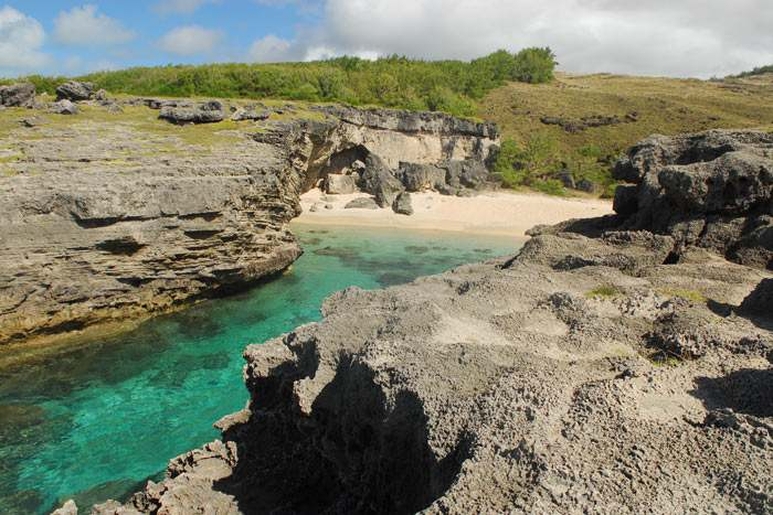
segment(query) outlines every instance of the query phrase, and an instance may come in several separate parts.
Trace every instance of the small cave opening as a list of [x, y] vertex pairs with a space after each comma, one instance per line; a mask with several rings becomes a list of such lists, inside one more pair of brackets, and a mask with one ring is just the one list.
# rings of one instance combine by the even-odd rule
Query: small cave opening
[[329, 174], [346, 174], [352, 171], [354, 163], [358, 161], [364, 163], [371, 153], [364, 145], [356, 145], [333, 153], [326, 159], [316, 159], [316, 166], [310, 166], [305, 183], [304, 191], [308, 191], [325, 181]]

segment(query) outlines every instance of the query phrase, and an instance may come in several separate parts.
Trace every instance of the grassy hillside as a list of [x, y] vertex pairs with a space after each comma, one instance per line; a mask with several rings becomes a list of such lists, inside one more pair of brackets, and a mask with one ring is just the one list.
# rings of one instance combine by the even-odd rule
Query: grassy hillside
[[533, 85], [510, 83], [489, 93], [479, 103], [478, 116], [498, 123], [511, 150], [509, 159], [534, 176], [537, 188], [557, 190], [556, 184], [546, 186], [543, 181], [556, 177], [556, 172], [566, 166], [576, 180], [586, 177], [608, 186], [611, 181], [607, 170], [616, 157], [637, 141], [653, 133], [672, 134], [718, 128], [759, 128], [773, 130], [773, 75], [768, 75], [712, 81], [606, 75], [575, 75], [559, 74], [552, 83]]
[[[77, 78], [114, 93], [179, 97], [204, 96], [224, 98], [268, 98], [314, 102], [338, 102], [356, 105], [375, 105], [420, 110], [443, 111], [462, 116], [475, 114], [477, 101], [490, 91], [510, 81], [537, 83], [551, 81], [556, 62], [549, 48], [526, 48], [515, 54], [502, 50], [472, 61], [425, 61], [393, 56], [372, 61], [351, 57], [344, 57], [318, 62], [268, 64], [247, 64], [241, 63], [133, 68], [124, 70], [97, 73]], [[63, 79], [35, 76], [27, 78], [41, 91], [52, 93]]]
[[[222, 64], [144, 68], [98, 73], [81, 77], [114, 94], [179, 97], [184, 96], [253, 99], [284, 99], [297, 103], [334, 102], [424, 110], [435, 110], [493, 121], [501, 127], [505, 141], [496, 168], [506, 184], [515, 187], [529, 187], [556, 194], [567, 194], [562, 182], [580, 182], [594, 194], [611, 194], [614, 187], [609, 170], [615, 159], [635, 142], [653, 133], [672, 134], [716, 128], [738, 128], [755, 127], [773, 130], [773, 75], [762, 69], [737, 77], [709, 81], [608, 75], [553, 75], [554, 57], [549, 49], [530, 48], [513, 55], [503, 50], [473, 61], [423, 61], [394, 56], [374, 61], [345, 57], [322, 62], [271, 64]], [[31, 77], [39, 91], [52, 93], [63, 78]]]

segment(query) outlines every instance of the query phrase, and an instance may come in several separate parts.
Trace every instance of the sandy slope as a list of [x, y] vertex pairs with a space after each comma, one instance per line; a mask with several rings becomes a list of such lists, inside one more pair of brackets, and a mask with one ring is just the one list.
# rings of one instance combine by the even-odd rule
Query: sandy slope
[[[568, 199], [529, 193], [499, 192], [487, 192], [471, 198], [449, 197], [432, 192], [412, 194], [414, 212], [412, 216], [399, 215], [388, 209], [344, 209], [345, 205], [354, 198], [367, 196], [361, 193], [348, 195], [325, 195], [319, 190], [312, 190], [301, 197], [303, 213], [296, 221], [303, 223], [310, 223], [386, 227], [401, 227], [428, 230], [463, 231], [491, 234], [524, 235], [525, 231], [538, 224], [553, 224], [569, 219], [601, 216], [612, 212], [611, 202], [606, 200], [586, 199]], [[312, 212], [311, 207], [317, 203], [316, 211]]]

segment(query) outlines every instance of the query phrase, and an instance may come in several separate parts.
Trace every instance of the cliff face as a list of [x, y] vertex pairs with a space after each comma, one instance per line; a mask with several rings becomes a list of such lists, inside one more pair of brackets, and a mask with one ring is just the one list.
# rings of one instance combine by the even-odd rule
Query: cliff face
[[[144, 513], [412, 513], [423, 509], [427, 513], [571, 513], [769, 513], [773, 508], [773, 404], [773, 315], [769, 303], [773, 277], [765, 270], [728, 262], [719, 254], [681, 239], [682, 234], [626, 228], [626, 217], [618, 216], [534, 229], [532, 238], [517, 256], [469, 266], [383, 291], [346, 290], [328, 299], [323, 307], [324, 320], [245, 351], [245, 380], [252, 397], [247, 409], [218, 422], [224, 438], [172, 461], [165, 482], [151, 483], [122, 509]], [[113, 513], [119, 504], [96, 506], [96, 513]], [[749, 204], [743, 189], [731, 204]]]
[[[172, 104], [195, 110], [191, 102], [142, 100], [80, 103], [80, 114], [67, 118], [34, 110], [8, 109], [2, 113], [3, 121], [14, 128], [2, 132], [0, 147], [12, 153], [0, 177], [0, 344], [37, 335], [59, 333], [103, 322], [121, 320], [168, 309], [192, 299], [242, 287], [289, 266], [302, 252], [286, 224], [300, 212], [299, 194], [313, 186], [321, 178], [361, 153], [372, 154], [390, 163], [401, 156], [425, 165], [451, 159], [485, 159], [497, 133], [492, 127], [472, 124], [440, 115], [385, 111], [362, 112], [352, 109], [331, 109], [303, 114], [288, 108], [280, 114], [291, 121], [270, 120], [229, 122], [204, 126], [175, 127], [156, 119], [156, 109]], [[416, 151], [400, 153], [406, 147]]]

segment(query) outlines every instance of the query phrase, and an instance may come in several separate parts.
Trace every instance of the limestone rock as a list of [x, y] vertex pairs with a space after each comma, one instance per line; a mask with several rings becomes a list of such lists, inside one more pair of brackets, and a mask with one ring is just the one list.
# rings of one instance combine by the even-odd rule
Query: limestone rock
[[377, 204], [381, 207], [390, 207], [399, 193], [401, 193], [404, 189], [403, 185], [394, 176], [381, 159], [377, 156], [370, 154], [366, 159], [365, 164], [366, 168], [362, 173], [360, 186], [363, 191], [375, 196]]
[[30, 83], [19, 83], [6, 86], [0, 86], [0, 106], [11, 107], [32, 107], [34, 103], [35, 99], [36, 90], [34, 85]]
[[414, 212], [412, 204], [410, 193], [406, 192], [401, 192], [396, 198], [393, 203], [392, 208], [395, 213], [405, 215], [412, 215]]
[[73, 500], [69, 500], [63, 504], [61, 507], [53, 511], [50, 515], [78, 515], [78, 508], [76, 504]]
[[180, 107], [166, 106], [161, 108], [159, 118], [180, 125], [190, 124], [213, 123], [219, 122], [223, 120], [225, 116], [223, 103], [217, 101], [211, 101], [200, 104], [195, 107]]
[[352, 200], [345, 205], [345, 209], [377, 209], [380, 207], [372, 197], [361, 197]]
[[333, 174], [329, 174], [325, 181], [325, 190], [327, 194], [349, 194], [357, 192], [357, 186], [355, 177], [351, 175]]
[[61, 100], [65, 99], [74, 102], [89, 100], [94, 97], [94, 84], [87, 82], [73, 81], [69, 81], [56, 87], [57, 100]]
[[637, 144], [616, 166], [614, 174], [617, 179], [635, 183], [626, 187], [618, 187], [615, 198], [615, 209], [625, 220], [623, 227], [676, 235], [680, 246], [699, 245], [717, 252], [738, 262], [773, 269], [773, 235], [770, 217], [773, 207], [773, 134], [757, 131], [714, 131], [670, 137], [652, 136]]
[[247, 120], [254, 121], [261, 121], [269, 119], [271, 113], [267, 110], [263, 110], [259, 111], [253, 108], [238, 108], [231, 116], [231, 120], [236, 121], [243, 121]]
[[427, 190], [437, 190], [443, 188], [446, 183], [446, 171], [438, 166], [413, 163], [400, 163], [400, 167], [398, 172], [398, 176], [408, 192], [419, 192]]
[[68, 115], [73, 115], [78, 113], [78, 106], [71, 101], [66, 99], [63, 99], [56, 102], [52, 105], [52, 112], [57, 114]]

